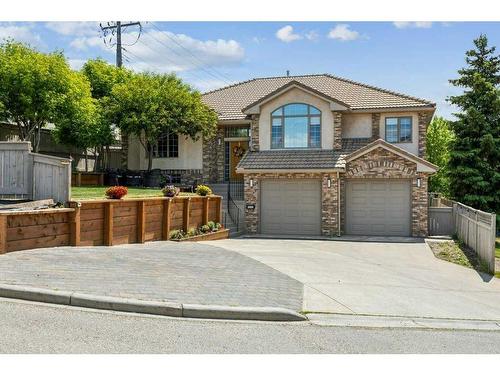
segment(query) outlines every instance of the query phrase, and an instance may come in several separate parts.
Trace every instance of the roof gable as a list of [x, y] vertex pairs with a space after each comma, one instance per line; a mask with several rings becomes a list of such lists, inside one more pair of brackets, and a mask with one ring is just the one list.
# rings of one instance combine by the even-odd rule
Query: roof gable
[[349, 108], [347, 104], [340, 101], [324, 93], [295, 80], [293, 80], [276, 89], [276, 90], [257, 100], [241, 110], [246, 114], [255, 114], [260, 112], [260, 107], [266, 103], [283, 94], [295, 88], [306, 92], [312, 95], [317, 96], [329, 102], [332, 110], [345, 110]]
[[348, 155], [345, 160], [348, 162], [356, 159], [378, 148], [382, 148], [405, 159], [415, 162], [417, 166], [417, 172], [424, 172], [433, 173], [437, 171], [439, 167], [422, 158], [417, 156], [402, 149], [382, 139], [377, 139], [379, 140], [374, 141], [363, 147], [362, 147]]

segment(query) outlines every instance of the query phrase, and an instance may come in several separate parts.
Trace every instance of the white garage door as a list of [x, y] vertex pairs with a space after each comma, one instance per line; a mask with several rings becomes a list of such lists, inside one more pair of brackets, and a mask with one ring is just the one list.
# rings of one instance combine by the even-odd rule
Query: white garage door
[[321, 189], [320, 180], [303, 180], [291, 179], [289, 180], [263, 180], [261, 184], [261, 216], [260, 229], [261, 233], [266, 234], [305, 235], [321, 235]]
[[361, 235], [409, 236], [410, 232], [411, 213], [410, 204], [411, 192], [409, 180], [347, 180], [346, 185], [346, 234]]

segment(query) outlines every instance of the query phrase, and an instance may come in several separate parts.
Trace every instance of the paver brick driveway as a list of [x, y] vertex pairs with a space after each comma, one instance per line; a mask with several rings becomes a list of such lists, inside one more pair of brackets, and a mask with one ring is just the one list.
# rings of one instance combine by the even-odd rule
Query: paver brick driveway
[[234, 239], [215, 242], [217, 246], [236, 251], [272, 267], [304, 283], [304, 310], [308, 311], [359, 314], [468, 319], [500, 319], [500, 279], [480, 275], [473, 270], [437, 259], [425, 243], [384, 243], [366, 242], [260, 239]]
[[0, 256], [0, 283], [30, 286], [103, 295], [151, 300], [164, 300], [173, 302], [233, 306], [270, 307], [282, 307], [300, 311], [302, 306], [303, 287], [300, 282], [272, 268], [239, 253], [212, 246], [206, 243], [151, 242], [153, 243], [107, 247], [67, 247], [40, 249], [8, 253]]

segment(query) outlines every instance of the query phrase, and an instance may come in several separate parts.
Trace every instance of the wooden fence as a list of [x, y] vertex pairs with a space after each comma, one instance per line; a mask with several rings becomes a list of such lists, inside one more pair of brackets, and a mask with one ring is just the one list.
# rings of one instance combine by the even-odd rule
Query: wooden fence
[[456, 235], [458, 239], [464, 242], [464, 244], [476, 252], [481, 261], [487, 264], [490, 272], [494, 273], [495, 267], [495, 248], [496, 226], [496, 215], [477, 210], [463, 204], [441, 197], [438, 195], [431, 193], [429, 199], [429, 235]]
[[217, 196], [208, 197], [184, 197], [168, 198], [160, 197], [117, 200], [79, 201], [70, 202], [70, 208], [12, 212], [0, 212], [0, 254], [13, 251], [56, 246], [66, 246], [115, 245], [168, 239], [171, 230], [196, 228], [210, 221], [221, 222], [221, 197]]
[[39, 154], [31, 152], [31, 146], [30, 142], [0, 142], [0, 196], [5, 199], [29, 199], [36, 200], [53, 198], [55, 202], [67, 202], [70, 198], [71, 160], [52, 156]]
[[104, 186], [104, 173], [100, 172], [82, 172], [78, 171], [72, 173], [71, 181], [71, 185], [79, 187], [80, 186], [89, 186], [93, 185], [98, 186]]

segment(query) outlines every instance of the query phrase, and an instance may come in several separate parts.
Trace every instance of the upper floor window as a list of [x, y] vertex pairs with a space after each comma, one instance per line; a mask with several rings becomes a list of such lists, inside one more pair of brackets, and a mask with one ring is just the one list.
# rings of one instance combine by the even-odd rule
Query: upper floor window
[[316, 108], [308, 104], [296, 103], [284, 105], [271, 113], [271, 148], [275, 149], [284, 148], [321, 148], [321, 112]]
[[412, 117], [387, 117], [385, 120], [385, 137], [387, 142], [394, 143], [405, 143], [412, 142]]
[[154, 149], [154, 156], [158, 158], [174, 158], [178, 157], [179, 148], [178, 135], [173, 133], [163, 133], [159, 138], [156, 146]]

